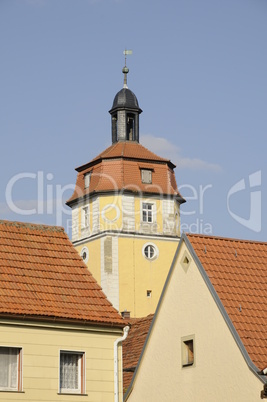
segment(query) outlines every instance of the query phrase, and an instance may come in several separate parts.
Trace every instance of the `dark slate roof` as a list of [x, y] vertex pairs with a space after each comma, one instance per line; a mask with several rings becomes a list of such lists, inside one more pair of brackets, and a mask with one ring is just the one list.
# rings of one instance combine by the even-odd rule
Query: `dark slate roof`
[[122, 88], [116, 95], [113, 102], [112, 108], [110, 111], [110, 113], [120, 108], [135, 109], [139, 111], [140, 114], [142, 111], [139, 107], [138, 101], [135, 95], [132, 91], [127, 88]]

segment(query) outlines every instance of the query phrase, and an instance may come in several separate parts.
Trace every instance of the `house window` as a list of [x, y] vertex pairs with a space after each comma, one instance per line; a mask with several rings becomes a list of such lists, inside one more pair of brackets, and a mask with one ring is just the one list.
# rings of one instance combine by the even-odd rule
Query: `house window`
[[89, 188], [90, 182], [91, 172], [89, 172], [85, 174], [84, 177], [84, 185], [85, 189], [88, 188]]
[[153, 204], [151, 203], [142, 203], [142, 218], [143, 222], [153, 223]]
[[89, 207], [87, 206], [82, 208], [82, 228], [87, 228], [89, 225]]
[[79, 352], [62, 351], [60, 354], [60, 393], [81, 393], [81, 394], [85, 393], [85, 372], [84, 353]]
[[22, 348], [4, 347], [0, 347], [0, 391], [21, 391], [22, 387]]
[[195, 364], [195, 360], [194, 341], [194, 337], [185, 337], [183, 338], [182, 339], [182, 367], [194, 366], [193, 365]]
[[141, 177], [142, 183], [151, 184], [152, 182], [152, 171], [147, 169], [141, 169]]
[[147, 290], [147, 298], [151, 298], [152, 296], [152, 291], [151, 290]]

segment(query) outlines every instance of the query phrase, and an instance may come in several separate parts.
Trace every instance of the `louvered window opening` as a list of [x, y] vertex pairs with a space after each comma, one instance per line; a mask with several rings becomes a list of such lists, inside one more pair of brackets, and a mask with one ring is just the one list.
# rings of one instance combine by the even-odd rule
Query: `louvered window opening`
[[141, 175], [142, 183], [149, 184], [153, 183], [152, 182], [152, 171], [147, 169], [142, 169], [141, 171]]

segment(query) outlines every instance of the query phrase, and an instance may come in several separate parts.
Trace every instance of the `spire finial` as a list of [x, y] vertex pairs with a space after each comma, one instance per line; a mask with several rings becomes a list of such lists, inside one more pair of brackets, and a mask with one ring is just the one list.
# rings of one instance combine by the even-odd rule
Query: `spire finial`
[[132, 50], [126, 50], [126, 48], [123, 52], [123, 53], [125, 56], [125, 65], [122, 70], [122, 71], [124, 75], [124, 83], [123, 88], [128, 88], [127, 83], [127, 75], [129, 71], [129, 70], [126, 64], [127, 59], [127, 55], [131, 55], [132, 54]]

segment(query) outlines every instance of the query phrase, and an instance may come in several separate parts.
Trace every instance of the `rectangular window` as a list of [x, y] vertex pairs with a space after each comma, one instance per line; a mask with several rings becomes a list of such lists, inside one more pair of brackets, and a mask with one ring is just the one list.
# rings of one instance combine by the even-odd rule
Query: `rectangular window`
[[143, 222], [153, 223], [153, 204], [151, 203], [142, 203], [142, 218]]
[[90, 182], [91, 172], [87, 173], [84, 175], [84, 186], [85, 188], [89, 188]]
[[142, 183], [151, 184], [152, 182], [152, 171], [147, 169], [141, 169], [141, 175]]
[[22, 348], [4, 347], [0, 347], [0, 390], [5, 391], [5, 390], [10, 391], [21, 391], [22, 387], [22, 357], [21, 359], [22, 352]]
[[83, 208], [82, 209], [82, 228], [87, 228], [89, 225], [89, 207], [87, 206]]
[[193, 366], [195, 362], [195, 358], [194, 353], [195, 353], [194, 348], [194, 337], [185, 337], [183, 338], [182, 339], [182, 367], [184, 367]]
[[60, 354], [60, 393], [81, 393], [81, 394], [85, 393], [85, 377], [84, 379], [85, 374], [84, 353], [79, 352], [62, 351]]

